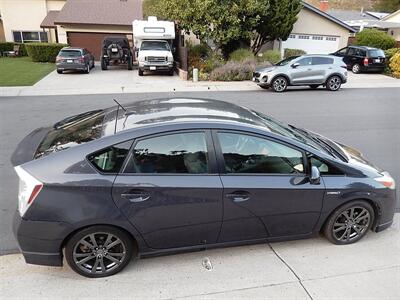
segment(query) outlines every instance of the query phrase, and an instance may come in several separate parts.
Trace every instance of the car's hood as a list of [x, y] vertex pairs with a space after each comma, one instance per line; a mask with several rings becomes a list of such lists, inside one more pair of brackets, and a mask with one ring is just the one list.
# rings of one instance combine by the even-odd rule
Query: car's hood
[[171, 51], [163, 50], [140, 50], [139, 53], [139, 57], [150, 56], [156, 56], [167, 57], [171, 57], [172, 55]]
[[268, 72], [276, 69], [279, 66], [263, 66], [265, 67], [260, 67], [256, 68], [256, 72]]

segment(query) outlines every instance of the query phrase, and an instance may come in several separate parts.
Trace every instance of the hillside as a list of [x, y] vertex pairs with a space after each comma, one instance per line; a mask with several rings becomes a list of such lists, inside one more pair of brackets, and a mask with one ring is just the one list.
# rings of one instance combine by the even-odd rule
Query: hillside
[[[379, 2], [376, 0], [329, 0], [329, 8], [342, 9], [355, 10], [359, 10], [364, 7], [364, 10], [371, 10], [373, 6], [376, 2]], [[305, 2], [309, 3], [317, 7], [319, 6], [319, 0], [305, 0]]]

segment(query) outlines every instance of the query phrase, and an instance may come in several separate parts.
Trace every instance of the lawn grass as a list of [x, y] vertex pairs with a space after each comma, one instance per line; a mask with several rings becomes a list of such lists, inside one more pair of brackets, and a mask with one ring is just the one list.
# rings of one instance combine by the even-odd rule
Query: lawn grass
[[34, 84], [55, 69], [55, 63], [35, 63], [31, 61], [31, 58], [27, 57], [18, 57], [14, 58], [10, 57], [0, 57], [0, 86], [30, 86]]

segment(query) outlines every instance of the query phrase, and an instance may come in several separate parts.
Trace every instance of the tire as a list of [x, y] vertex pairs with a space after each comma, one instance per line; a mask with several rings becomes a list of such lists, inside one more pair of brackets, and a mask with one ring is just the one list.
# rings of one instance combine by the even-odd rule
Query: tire
[[95, 61], [93, 59], [92, 64], [91, 68], [93, 68], [91, 69], [95, 68]]
[[273, 90], [278, 93], [284, 92], [287, 88], [288, 84], [288, 82], [286, 78], [282, 76], [278, 76], [273, 80], [271, 85]]
[[174, 76], [174, 71], [172, 68], [168, 73], [169, 76]]
[[[83, 276], [93, 278], [105, 277], [113, 275], [121, 271], [130, 261], [134, 251], [133, 242], [130, 236], [122, 230], [109, 226], [102, 225], [85, 228], [74, 234], [68, 241], [65, 248], [65, 254], [68, 265], [77, 273]], [[95, 243], [93, 242], [94, 237]]]
[[63, 71], [58, 69], [57, 70], [58, 75], [59, 74], [63, 74]]
[[143, 76], [144, 75], [143, 70], [142, 71], [139, 67], [138, 71], [138, 75], [141, 76]]
[[[374, 210], [368, 202], [361, 200], [356, 200], [343, 205], [335, 210], [328, 219], [324, 228], [324, 234], [329, 241], [338, 245], [345, 245], [355, 243], [364, 237], [373, 224], [375, 215]], [[353, 211], [353, 216], [351, 212], [351, 211]]]
[[107, 70], [107, 63], [106, 62], [102, 57], [101, 62], [101, 69], [103, 70]]
[[326, 83], [326, 89], [330, 91], [338, 91], [340, 88], [342, 83], [342, 79], [337, 75], [332, 75], [334, 76], [329, 77]]
[[133, 68], [132, 56], [129, 54], [128, 57], [128, 70], [132, 70]]
[[359, 74], [361, 72], [361, 68], [359, 64], [356, 63], [356, 65], [355, 63], [352, 67], [352, 72], [355, 74]]
[[309, 85], [309, 86], [311, 89], [315, 90], [320, 86], [318, 85]]
[[85, 72], [84, 70], [85, 74], [89, 74], [91, 69], [90, 66], [89, 62], [86, 67], [86, 68]]

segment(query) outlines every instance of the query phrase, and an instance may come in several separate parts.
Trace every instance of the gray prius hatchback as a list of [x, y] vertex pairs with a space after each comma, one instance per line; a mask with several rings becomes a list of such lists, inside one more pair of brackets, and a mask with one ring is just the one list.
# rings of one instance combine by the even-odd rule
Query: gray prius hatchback
[[357, 150], [310, 131], [283, 123], [254, 110], [215, 100], [174, 98], [144, 101], [87, 112], [66, 118], [49, 127], [36, 129], [21, 141], [11, 159], [19, 178], [18, 210], [14, 220], [14, 232], [27, 263], [55, 266], [63, 266], [63, 256], [74, 271], [86, 277], [105, 277], [121, 271], [132, 258], [208, 248], [313, 237], [322, 232], [331, 243], [342, 245], [358, 242], [370, 230], [378, 232], [392, 225], [395, 207], [395, 182], [389, 174], [368, 162]]

